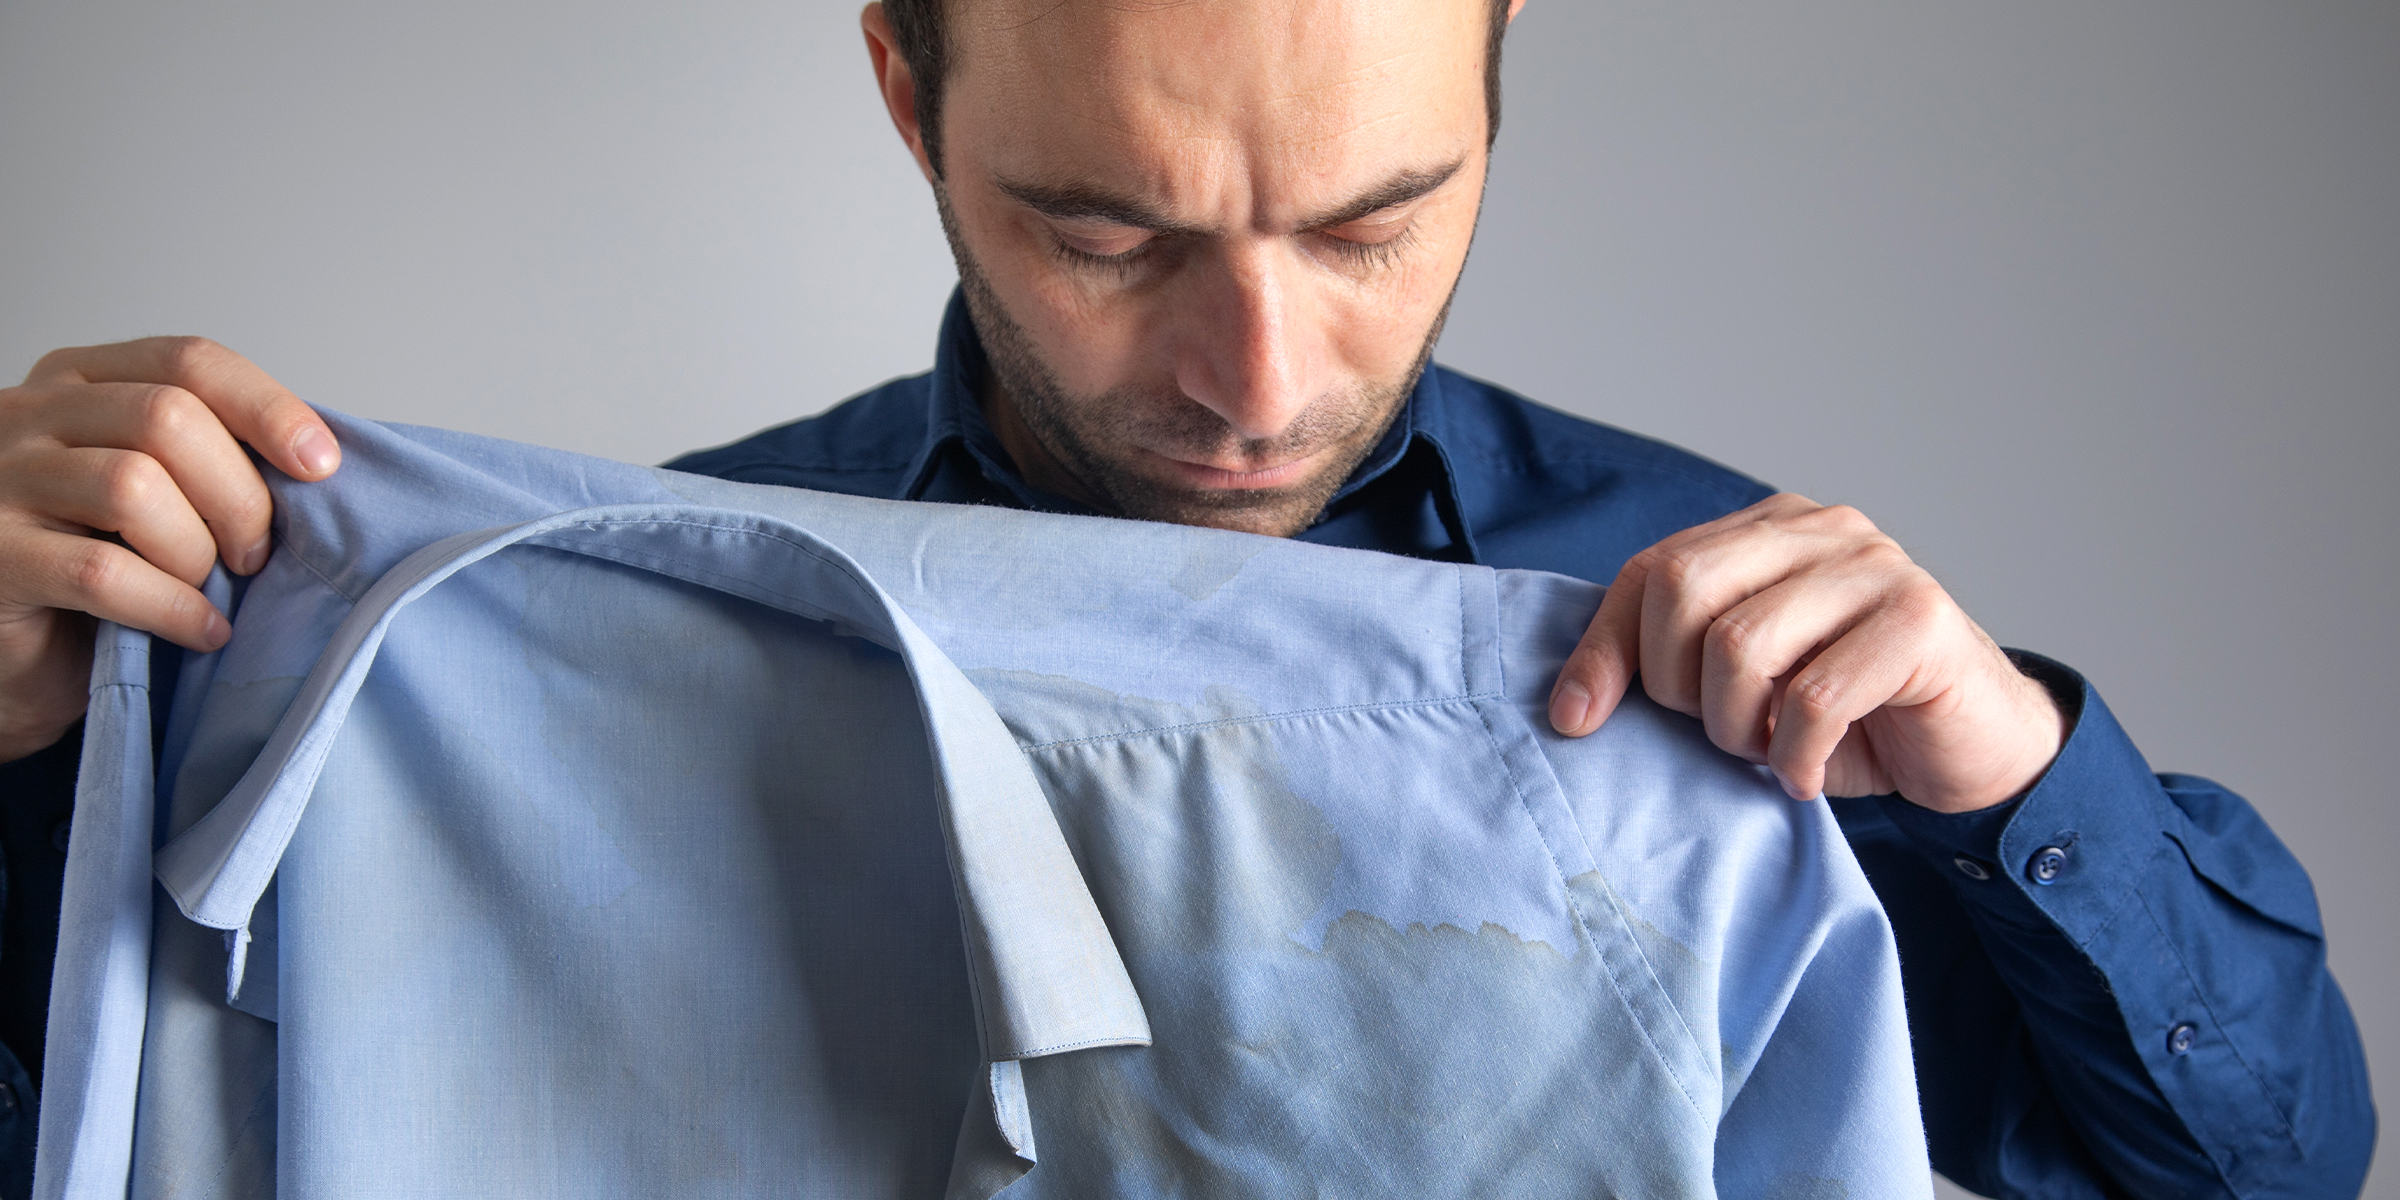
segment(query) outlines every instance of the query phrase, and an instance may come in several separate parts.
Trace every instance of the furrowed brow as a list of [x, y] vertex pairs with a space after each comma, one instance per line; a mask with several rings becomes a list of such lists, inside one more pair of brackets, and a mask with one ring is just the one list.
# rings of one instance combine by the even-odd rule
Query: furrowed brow
[[[1098, 221], [1147, 231], [1162, 236], [1202, 236], [1211, 231], [1180, 223], [1144, 200], [1112, 193], [1087, 184], [1050, 184], [1002, 179], [994, 181], [999, 189], [1015, 201], [1053, 219], [1065, 221]], [[1400, 172], [1349, 201], [1302, 224], [1302, 230], [1311, 232], [1334, 228], [1423, 197], [1447, 183], [1465, 164], [1463, 157], [1440, 167]]]
[[1444, 185], [1463, 168], [1465, 161], [1462, 157], [1442, 167], [1401, 172], [1329, 212], [1303, 223], [1302, 230], [1312, 232], [1336, 228], [1384, 210], [1417, 200]]
[[1097, 221], [1144, 230], [1164, 236], [1197, 235], [1207, 231], [1178, 223], [1153, 206], [1139, 199], [1112, 194], [1090, 185], [1054, 185], [997, 179], [997, 186], [1007, 196], [1045, 216], [1061, 221]]

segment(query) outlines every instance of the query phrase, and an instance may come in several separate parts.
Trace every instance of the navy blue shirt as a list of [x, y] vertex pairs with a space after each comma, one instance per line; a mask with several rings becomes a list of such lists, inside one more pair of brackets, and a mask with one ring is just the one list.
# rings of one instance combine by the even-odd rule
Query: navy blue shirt
[[[2244, 799], [2203, 778], [2154, 774], [2083, 678], [2060, 664], [2021, 651], [2012, 657], [2061, 701], [2073, 726], [2057, 760], [2029, 793], [1994, 809], [1952, 817], [1893, 796], [1834, 801], [1838, 817], [1893, 923], [1900, 953], [1932, 1161], [1951, 1180], [1992, 1197], [2349, 1196], [2362, 1185], [2376, 1129], [2361, 1042], [2344, 998], [2328, 972], [2315, 894], [2304, 870]], [[1749, 505], [1772, 490], [1732, 470], [1659, 442], [1542, 407], [1493, 385], [1435, 366], [1426, 371], [1395, 424], [1301, 540], [1445, 560], [1552, 571], [1607, 584], [1626, 559], [1669, 534]], [[887, 383], [821, 414], [671, 462], [671, 468], [727, 478], [889, 498], [1090, 511], [1026, 483], [983, 418], [977, 397], [986, 362], [960, 299], [952, 297], [932, 372]]]
[[[2322, 928], [2308, 875], [2244, 799], [2203, 778], [2154, 774], [2082, 677], [2038, 655], [2014, 656], [2061, 701], [2073, 725], [2057, 760], [2029, 793], [1996, 808], [1950, 817], [1886, 796], [1832, 802], [1896, 932], [1933, 1163], [1947, 1177], [1991, 1197], [2354, 1195], [2366, 1173], [2375, 1127], [2362, 1046], [2346, 1003], [2326, 968]], [[1424, 374], [1395, 425], [1301, 539], [1435, 559], [1554, 571], [1606, 584], [1626, 559], [1665, 536], [1768, 496], [1767, 486], [1669, 445], [1546, 409], [1502, 389], [1435, 366]], [[818, 415], [668, 464], [683, 471], [851, 494], [1080, 512], [1081, 506], [1026, 484], [982, 417], [976, 392], [986, 364], [962, 304], [953, 297], [932, 372], [891, 382]], [[79, 736], [0, 769], [0, 832], [9, 872], [0, 972], [0, 1081], [0, 1196], [29, 1178], [30, 1129], [14, 1092], [32, 1085], [14, 1060], [39, 1067], [63, 842], [50, 835], [68, 808]]]

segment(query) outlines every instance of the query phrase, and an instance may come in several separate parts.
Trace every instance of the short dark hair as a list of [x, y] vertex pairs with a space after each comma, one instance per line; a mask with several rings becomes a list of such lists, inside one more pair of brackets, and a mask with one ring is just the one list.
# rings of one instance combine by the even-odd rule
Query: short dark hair
[[[915, 107], [925, 151], [937, 178], [943, 174], [941, 151], [941, 112], [943, 85], [950, 64], [946, 33], [946, 9], [958, 0], [882, 0], [899, 51], [912, 75]], [[1491, 0], [1484, 72], [1488, 146], [1499, 128], [1501, 107], [1500, 69], [1502, 42], [1507, 27], [1510, 0]]]

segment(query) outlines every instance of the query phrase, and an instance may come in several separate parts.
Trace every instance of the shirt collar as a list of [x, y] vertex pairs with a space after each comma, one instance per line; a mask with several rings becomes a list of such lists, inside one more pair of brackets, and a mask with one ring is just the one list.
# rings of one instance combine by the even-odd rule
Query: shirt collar
[[[979, 395], [989, 364], [960, 289], [955, 287], [944, 312], [927, 395], [927, 436], [907, 471], [903, 499], [996, 504], [1039, 511], [1092, 515], [1090, 507], [1034, 486], [1024, 479], [982, 412]], [[1464, 518], [1451, 451], [1439, 434], [1446, 414], [1439, 368], [1427, 364], [1393, 424], [1327, 504], [1329, 512], [1406, 461], [1425, 464], [1416, 472], [1468, 561], [1479, 561]]]

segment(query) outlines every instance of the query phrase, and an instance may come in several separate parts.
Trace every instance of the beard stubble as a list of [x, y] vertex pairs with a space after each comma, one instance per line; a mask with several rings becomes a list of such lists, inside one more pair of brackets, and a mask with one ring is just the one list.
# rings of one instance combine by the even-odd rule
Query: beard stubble
[[[1161, 398], [1129, 385], [1086, 397], [1069, 394], [999, 299], [959, 233], [945, 190], [936, 184], [937, 210], [960, 275], [962, 291], [998, 390], [986, 402], [1008, 405], [1042, 450], [1104, 512], [1123, 517], [1286, 536], [1303, 532], [1318, 520], [1328, 502], [1388, 432], [1430, 360], [1450, 306], [1447, 296], [1408, 370], [1397, 380], [1366, 384], [1346, 394], [1318, 397], [1274, 439], [1243, 439], [1219, 414], [1180, 393]], [[1248, 460], [1286, 461], [1324, 451], [1326, 461], [1304, 479], [1273, 489], [1202, 489], [1163, 482], [1127, 461], [1145, 450], [1197, 462], [1233, 454]]]

